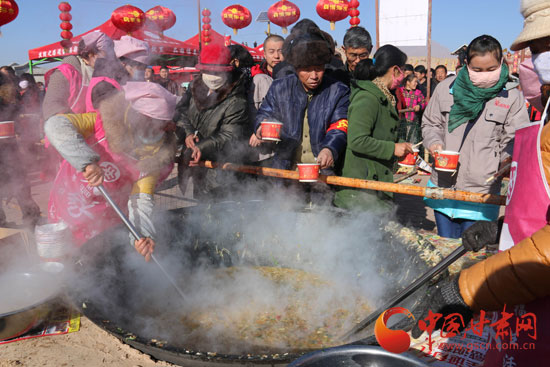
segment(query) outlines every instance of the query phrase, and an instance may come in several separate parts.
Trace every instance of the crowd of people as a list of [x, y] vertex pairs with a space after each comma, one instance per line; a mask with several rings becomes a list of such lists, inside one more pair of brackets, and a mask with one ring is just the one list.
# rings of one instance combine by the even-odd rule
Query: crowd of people
[[[536, 307], [546, 307], [550, 288], [547, 281], [550, 236], [546, 216], [550, 201], [548, 186], [548, 130], [543, 121], [530, 123], [526, 101], [541, 113], [547, 105], [550, 79], [549, 30], [540, 25], [550, 7], [547, 1], [523, 0], [522, 13], [526, 18], [525, 29], [511, 49], [530, 48], [533, 57], [519, 67], [519, 75], [512, 75], [505, 61], [501, 44], [492, 36], [484, 35], [474, 38], [460, 55], [456, 72], [452, 74], [443, 64], [428, 72], [425, 66], [407, 64], [407, 55], [393, 45], [384, 45], [374, 52], [370, 32], [359, 26], [347, 30], [341, 48], [345, 58], [339, 57], [334, 39], [307, 18], [296, 23], [287, 38], [270, 34], [264, 41], [264, 61], [256, 64], [244, 46], [203, 45], [196, 68], [200, 71], [185, 91], [169, 77], [169, 69], [163, 66], [156, 78], [151, 67], [151, 53], [147, 43], [126, 35], [115, 42], [99, 31], [82, 36], [76, 56], [69, 56], [45, 75], [46, 93], [28, 73], [16, 78], [12, 68], [0, 68], [0, 121], [16, 121], [21, 139], [2, 139], [0, 161], [10, 175], [2, 175], [2, 198], [16, 196], [25, 217], [35, 221], [40, 213], [32, 198], [21, 161], [21, 146], [26, 151], [42, 138], [40, 113], [43, 117], [47, 151], [57, 170], [48, 209], [49, 220], [68, 222], [78, 246], [118, 221], [94, 188], [103, 184], [120, 206], [127, 206], [130, 219], [145, 237], [134, 241], [137, 250], [148, 260], [154, 249], [155, 228], [152, 223], [154, 188], [171, 173], [175, 162], [178, 166], [178, 180], [184, 195], [189, 181], [193, 181], [193, 196], [203, 202], [221, 199], [242, 182], [239, 176], [201, 166], [201, 161], [229, 162], [292, 170], [302, 163], [318, 163], [323, 174], [393, 183], [396, 161], [413, 152], [413, 146], [420, 141], [432, 157], [445, 150], [460, 152], [458, 168], [452, 172], [433, 170], [427, 186], [499, 195], [502, 177], [495, 174], [512, 167], [506, 218], [498, 220], [499, 206], [448, 200], [425, 199], [426, 204], [434, 210], [438, 235], [460, 239], [470, 251], [503, 238], [505, 251], [432, 288], [434, 304], [470, 315], [473, 311], [538, 300]], [[348, 188], [324, 191], [333, 205], [352, 211], [392, 205], [392, 194]], [[266, 121], [282, 123], [279, 142], [263, 140], [262, 125]], [[503, 279], [515, 286], [510, 293], [505, 291]], [[324, 183], [301, 186], [309, 191]]]

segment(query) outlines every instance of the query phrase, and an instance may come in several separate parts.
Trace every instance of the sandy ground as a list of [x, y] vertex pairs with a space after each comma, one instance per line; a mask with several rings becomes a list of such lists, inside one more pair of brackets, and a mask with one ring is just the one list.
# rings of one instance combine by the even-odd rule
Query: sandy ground
[[[126, 367], [173, 366], [172, 364], [160, 361], [155, 362], [149, 357], [123, 343], [91, 322], [88, 318], [82, 317], [80, 331], [64, 335], [44, 337], [16, 342], [0, 346], [0, 367], [22, 366], [35, 367], [79, 367], [112, 366]], [[421, 198], [407, 197], [401, 197], [397, 200], [400, 205], [397, 214], [404, 223], [427, 229], [434, 229], [433, 213], [424, 207]], [[165, 189], [156, 197], [157, 203], [162, 209], [169, 209], [180, 206], [193, 204], [191, 200], [182, 200], [182, 195], [172, 179], [165, 185]], [[51, 184], [41, 182], [38, 178], [38, 173], [30, 174], [32, 182], [32, 196], [46, 214], [48, 197]], [[17, 227], [21, 225], [21, 214], [15, 201], [3, 205], [11, 227]], [[419, 185], [425, 184], [426, 176], [416, 176], [422, 179]]]
[[107, 366], [132, 367], [175, 366], [168, 363], [159, 361], [155, 362], [150, 357], [123, 343], [113, 336], [98, 327], [86, 318], [82, 316], [80, 331], [64, 335], [50, 336], [20, 341], [0, 346], [0, 367], [24, 366], [33, 367], [84, 367]]

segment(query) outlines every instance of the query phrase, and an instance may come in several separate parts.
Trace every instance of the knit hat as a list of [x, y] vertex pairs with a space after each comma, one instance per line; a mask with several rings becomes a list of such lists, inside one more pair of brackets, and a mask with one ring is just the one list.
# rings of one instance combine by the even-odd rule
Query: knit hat
[[515, 52], [527, 47], [529, 41], [550, 36], [550, 1], [546, 0], [521, 0], [520, 11], [524, 18], [524, 26], [522, 31], [510, 48]]
[[160, 85], [156, 83], [142, 82], [133, 82], [131, 81], [126, 83], [123, 87], [125, 94], [125, 99], [131, 103], [132, 108], [142, 114], [155, 119], [164, 120], [172, 120], [177, 102], [177, 97]]
[[324, 36], [320, 30], [310, 29], [308, 33], [289, 36], [285, 41], [284, 51], [286, 50], [284, 57], [287, 62], [296, 68], [323, 65], [330, 63], [332, 57], [332, 53], [330, 49], [330, 43]]
[[114, 40], [114, 48], [117, 59], [118, 58], [124, 57], [143, 64], [148, 64], [150, 55], [150, 48], [147, 42], [134, 38], [130, 36], [123, 36], [118, 40]]
[[199, 63], [195, 66], [198, 70], [206, 72], [210, 71], [215, 72], [228, 72], [233, 70], [233, 66], [230, 65], [231, 58], [230, 51], [226, 46], [220, 44], [214, 43], [210, 43], [202, 48], [199, 58]]

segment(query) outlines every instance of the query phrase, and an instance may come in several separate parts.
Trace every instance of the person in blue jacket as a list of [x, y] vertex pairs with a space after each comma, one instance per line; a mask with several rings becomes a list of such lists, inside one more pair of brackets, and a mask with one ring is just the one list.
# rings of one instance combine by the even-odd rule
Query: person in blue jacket
[[274, 146], [275, 155], [268, 164], [274, 168], [295, 170], [298, 163], [319, 163], [323, 174], [333, 174], [336, 163], [341, 159], [346, 147], [347, 137], [347, 113], [349, 105], [349, 88], [344, 84], [325, 76], [325, 65], [331, 60], [332, 54], [328, 41], [318, 29], [310, 28], [308, 32], [289, 36], [285, 41], [285, 60], [295, 67], [296, 73], [274, 81], [259, 109], [255, 121], [256, 136], [261, 139], [261, 122], [265, 120], [277, 120], [283, 123], [281, 134], [281, 142]]

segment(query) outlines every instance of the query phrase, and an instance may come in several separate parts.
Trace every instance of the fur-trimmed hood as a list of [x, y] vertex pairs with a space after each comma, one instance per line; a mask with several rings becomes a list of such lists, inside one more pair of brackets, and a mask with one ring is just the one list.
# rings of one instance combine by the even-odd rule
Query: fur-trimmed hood
[[137, 141], [135, 137], [135, 130], [133, 130], [130, 122], [135, 123], [141, 119], [145, 120], [150, 118], [140, 114], [129, 106], [129, 102], [125, 100], [123, 92], [118, 92], [101, 102], [99, 108], [99, 112], [103, 121], [103, 126], [110, 149], [115, 153], [120, 154], [124, 154], [136, 160], [138, 169], [144, 173], [150, 174], [158, 171], [170, 164], [174, 161], [177, 148], [175, 135], [171, 132], [165, 132], [163, 137], [158, 144], [150, 145], [146, 145]]

